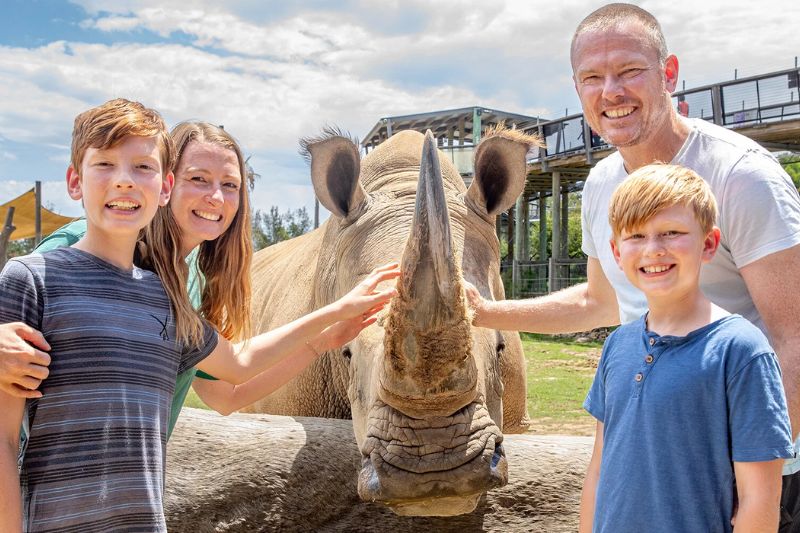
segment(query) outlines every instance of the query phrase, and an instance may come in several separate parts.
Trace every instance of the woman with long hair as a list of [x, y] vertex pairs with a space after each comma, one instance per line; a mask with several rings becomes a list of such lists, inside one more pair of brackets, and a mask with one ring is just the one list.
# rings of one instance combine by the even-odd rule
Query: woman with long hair
[[[201, 328], [199, 320], [180, 320], [197, 313], [216, 327], [220, 334], [231, 341], [242, 341], [250, 338], [250, 266], [253, 253], [249, 201], [247, 189], [248, 169], [240, 147], [233, 137], [221, 127], [204, 122], [189, 121], [178, 124], [171, 132], [177, 155], [174, 170], [175, 183], [169, 205], [159, 208], [154, 220], [144, 231], [138, 246], [136, 263], [158, 273], [173, 304], [179, 337], [199, 339]], [[322, 352], [351, 340], [360, 330], [374, 322], [376, 309], [370, 309], [365, 320], [344, 320], [329, 327], [295, 353], [287, 354], [271, 368], [240, 385], [218, 380], [193, 368], [178, 375], [169, 426], [171, 433], [192, 382], [199, 397], [208, 405], [222, 414], [229, 414], [269, 394], [296, 376]], [[0, 325], [0, 389], [15, 395], [32, 398], [41, 395], [35, 390], [47, 374], [49, 346], [37, 331], [21, 324]], [[85, 220], [78, 220], [56, 231], [41, 243], [37, 251], [45, 251], [77, 242], [86, 230]], [[391, 279], [398, 274], [396, 265], [388, 266], [373, 275], [376, 280]]]

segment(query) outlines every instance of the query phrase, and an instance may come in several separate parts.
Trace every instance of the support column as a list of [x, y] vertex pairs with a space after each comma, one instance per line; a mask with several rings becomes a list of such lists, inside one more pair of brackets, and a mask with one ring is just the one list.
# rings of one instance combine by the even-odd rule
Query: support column
[[472, 128], [473, 140], [473, 145], [476, 146], [480, 142], [481, 136], [481, 108], [473, 108]]
[[529, 261], [529, 240], [528, 235], [530, 230], [529, 225], [528, 199], [523, 194], [517, 200], [515, 208], [515, 252], [513, 260], [512, 281], [512, 297], [517, 298], [521, 296], [522, 292], [522, 282], [520, 268], [520, 262], [525, 262]]
[[561, 247], [559, 257], [566, 260], [569, 256], [569, 234], [568, 229], [569, 219], [568, 206], [569, 200], [567, 192], [561, 192], [561, 228], [560, 232], [561, 240]]
[[546, 198], [541, 192], [538, 199], [539, 217], [540, 222], [539, 225], [539, 261], [548, 261], [547, 246], [547, 227], [546, 204]]
[[42, 239], [41, 216], [42, 201], [41, 182], [37, 180], [35, 183], [35, 238], [34, 245], [38, 246]]
[[560, 258], [561, 243], [560, 222], [561, 217], [560, 198], [560, 171], [554, 171], [552, 175], [552, 241], [551, 245], [552, 257], [550, 258], [549, 279], [549, 292], [553, 292], [559, 289], [559, 283], [557, 277], [557, 269], [556, 260]]
[[507, 241], [508, 259], [512, 261], [515, 256], [514, 245], [515, 209], [513, 205], [507, 212], [507, 219], [508, 221], [506, 235]]
[[0, 232], [0, 270], [4, 267], [7, 260], [7, 245], [11, 235], [16, 228], [13, 224], [13, 219], [15, 207], [11, 206], [7, 208], [5, 224]]

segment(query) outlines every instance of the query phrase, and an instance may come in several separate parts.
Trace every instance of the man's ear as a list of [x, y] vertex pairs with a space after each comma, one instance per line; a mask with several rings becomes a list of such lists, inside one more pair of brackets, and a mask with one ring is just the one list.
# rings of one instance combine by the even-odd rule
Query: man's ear
[[161, 189], [159, 201], [159, 206], [163, 207], [167, 205], [169, 201], [171, 196], [171, 192], [174, 186], [174, 175], [172, 172], [168, 172], [167, 174], [163, 176]]
[[621, 258], [619, 250], [616, 243], [615, 238], [612, 237], [610, 240], [610, 244], [614, 258], [619, 268], [622, 270]]
[[671, 93], [676, 89], [678, 82], [679, 65], [677, 57], [674, 55], [669, 55], [666, 59], [664, 68], [665, 84], [667, 92]]
[[703, 262], [710, 262], [713, 258], [719, 246], [721, 237], [721, 233], [718, 227], [714, 226], [710, 232], [705, 236], [702, 258]]
[[66, 175], [67, 187], [69, 196], [74, 200], [81, 200], [83, 196], [82, 191], [82, 182], [79, 173], [70, 165], [67, 170]]

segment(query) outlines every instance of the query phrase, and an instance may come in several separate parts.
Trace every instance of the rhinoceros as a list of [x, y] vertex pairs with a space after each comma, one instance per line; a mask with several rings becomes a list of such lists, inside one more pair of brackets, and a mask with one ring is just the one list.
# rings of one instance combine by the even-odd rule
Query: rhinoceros
[[361, 160], [358, 146], [350, 139], [330, 132], [307, 143], [315, 194], [332, 215], [318, 230], [258, 252], [252, 265], [254, 330], [266, 331], [338, 299], [377, 266], [397, 259], [403, 271], [396, 297], [376, 322], [343, 348], [323, 354], [306, 371], [272, 395], [249, 407], [250, 412], [319, 417], [352, 418], [356, 441], [363, 458], [357, 488], [362, 500], [383, 502], [400, 515], [443, 516], [472, 512], [484, 491], [507, 484], [507, 463], [502, 445], [503, 433], [520, 433], [527, 428], [525, 368], [519, 334], [473, 327], [463, 288], [463, 279], [473, 283], [486, 298], [505, 297], [499, 271], [499, 244], [495, 232], [495, 216], [512, 205], [525, 186], [526, 153], [537, 140], [518, 131], [500, 128], [487, 134], [475, 150], [475, 177], [468, 190], [452, 163], [437, 149], [434, 136], [406, 130], [395, 134]]

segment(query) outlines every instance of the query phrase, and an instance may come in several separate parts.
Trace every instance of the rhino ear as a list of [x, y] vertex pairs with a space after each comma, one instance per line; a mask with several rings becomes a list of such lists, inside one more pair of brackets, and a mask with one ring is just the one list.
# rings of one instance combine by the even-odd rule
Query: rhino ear
[[308, 144], [307, 149], [311, 158], [311, 176], [315, 192], [320, 202], [327, 209], [336, 216], [344, 218], [363, 202], [366, 195], [359, 181], [360, 169], [360, 156], [358, 148], [349, 138], [338, 136], [333, 136], [324, 140]]
[[530, 141], [519, 139], [511, 139], [498, 135], [485, 138], [478, 146], [475, 155], [475, 170], [474, 179], [467, 192], [467, 197], [475, 207], [489, 215], [495, 215], [511, 207], [524, 189], [527, 171], [526, 162], [526, 155], [530, 146]]

